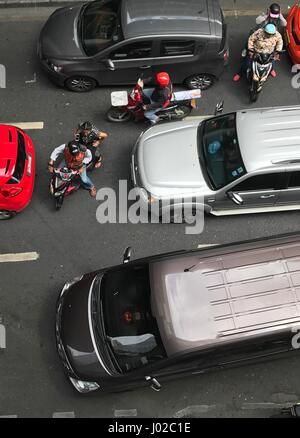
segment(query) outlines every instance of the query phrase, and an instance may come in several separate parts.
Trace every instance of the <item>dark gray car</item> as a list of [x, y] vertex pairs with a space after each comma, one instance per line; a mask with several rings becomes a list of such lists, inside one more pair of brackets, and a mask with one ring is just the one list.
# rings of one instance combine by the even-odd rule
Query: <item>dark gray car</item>
[[88, 91], [99, 85], [132, 84], [143, 74], [150, 77], [159, 71], [168, 71], [174, 83], [183, 83], [189, 88], [197, 88], [206, 89], [220, 76], [228, 59], [228, 50], [226, 26], [218, 0], [190, 0], [188, 8], [185, 0], [172, 1], [168, 0], [100, 0], [82, 5], [58, 9], [48, 19], [41, 32], [38, 44], [38, 54], [43, 68], [51, 79], [60, 86], [64, 86], [73, 91]]

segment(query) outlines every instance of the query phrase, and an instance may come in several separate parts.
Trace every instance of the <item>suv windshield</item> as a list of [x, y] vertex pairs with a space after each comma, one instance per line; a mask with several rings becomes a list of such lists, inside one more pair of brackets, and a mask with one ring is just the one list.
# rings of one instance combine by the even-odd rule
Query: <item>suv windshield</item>
[[137, 369], [167, 357], [163, 346], [155, 317], [152, 313], [149, 277], [149, 264], [139, 264], [131, 267], [112, 269], [105, 273], [101, 281], [100, 288], [94, 292], [97, 294], [98, 310], [97, 315], [94, 319], [95, 330], [96, 336], [102, 335], [105, 339], [98, 339], [99, 346], [103, 345], [104, 340], [112, 356], [112, 360], [117, 363], [116, 369], [120, 369], [124, 373]]
[[119, 2], [115, 0], [102, 0], [93, 2], [83, 6], [80, 13], [79, 26], [82, 45], [85, 51], [88, 56], [93, 56], [104, 49], [110, 46], [121, 39], [121, 33], [118, 16]]
[[217, 190], [225, 186], [231, 182], [246, 174], [246, 170], [241, 156], [236, 129], [236, 115], [234, 113], [221, 116], [206, 120], [199, 126], [198, 133], [198, 146], [199, 156], [203, 157], [207, 173], [213, 189]]

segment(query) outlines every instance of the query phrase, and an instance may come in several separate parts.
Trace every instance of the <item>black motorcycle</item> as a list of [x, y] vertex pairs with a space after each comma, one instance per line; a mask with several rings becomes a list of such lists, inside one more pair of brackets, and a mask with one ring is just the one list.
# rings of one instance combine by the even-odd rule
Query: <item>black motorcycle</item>
[[256, 102], [258, 98], [258, 94], [261, 92], [263, 85], [266, 81], [272, 70], [274, 57], [276, 56], [276, 53], [274, 52], [270, 54], [254, 52], [252, 56], [252, 61], [249, 68], [247, 70], [247, 77], [249, 84], [249, 94], [250, 102]]

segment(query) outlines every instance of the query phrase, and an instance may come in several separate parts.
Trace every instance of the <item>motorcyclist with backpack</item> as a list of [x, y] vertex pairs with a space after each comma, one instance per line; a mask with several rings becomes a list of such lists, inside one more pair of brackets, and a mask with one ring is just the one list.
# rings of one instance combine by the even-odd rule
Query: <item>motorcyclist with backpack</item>
[[62, 154], [64, 155], [64, 160], [60, 163], [59, 167], [67, 167], [73, 170], [77, 170], [79, 174], [84, 187], [89, 191], [91, 196], [94, 197], [96, 196], [96, 188], [94, 184], [91, 179], [87, 175], [86, 170], [86, 166], [91, 162], [92, 158], [92, 152], [83, 145], [77, 141], [70, 141], [69, 143], [61, 145], [55, 148], [51, 154], [50, 159], [48, 163], [48, 171], [53, 174], [54, 164], [59, 155]]
[[86, 121], [79, 124], [75, 132], [75, 140], [79, 141], [80, 143], [84, 145], [91, 151], [92, 155], [92, 160], [95, 168], [100, 168], [102, 164], [102, 157], [100, 151], [100, 143], [108, 137], [108, 133], [101, 131], [89, 121]]

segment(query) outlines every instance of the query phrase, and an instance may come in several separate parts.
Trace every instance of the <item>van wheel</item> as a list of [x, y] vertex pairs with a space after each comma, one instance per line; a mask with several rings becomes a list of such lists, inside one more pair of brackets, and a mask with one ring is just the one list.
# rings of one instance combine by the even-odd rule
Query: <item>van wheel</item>
[[205, 90], [212, 86], [215, 81], [215, 78], [211, 75], [203, 73], [201, 74], [196, 74], [189, 77], [184, 81], [185, 85], [190, 89], [198, 89]]
[[16, 212], [10, 211], [0, 211], [0, 220], [7, 220], [13, 218], [16, 214]]
[[87, 92], [92, 90], [97, 86], [97, 82], [93, 79], [85, 76], [74, 76], [69, 78], [65, 81], [65, 85], [70, 91], [79, 92]]

